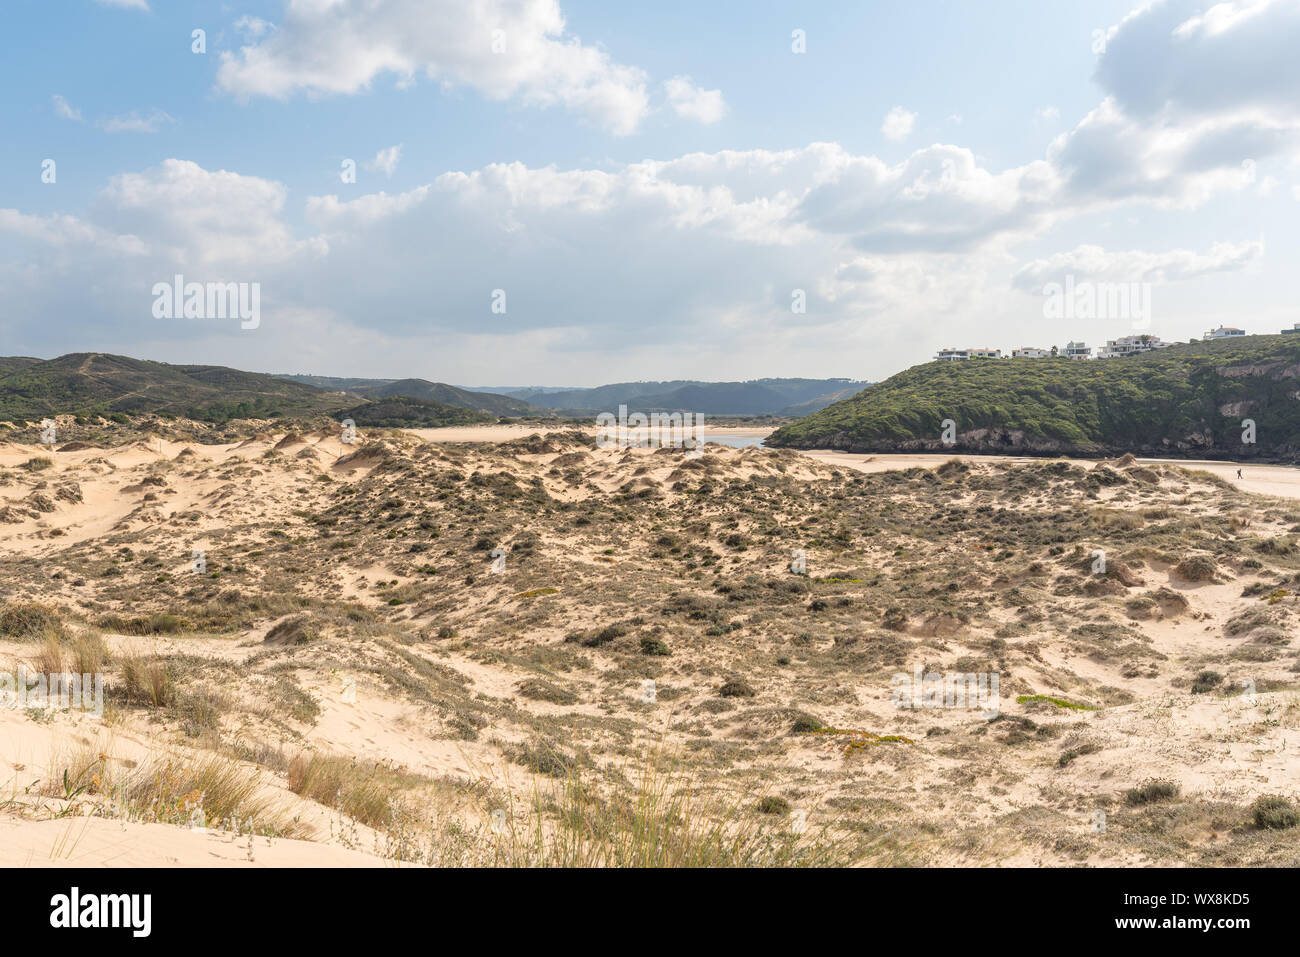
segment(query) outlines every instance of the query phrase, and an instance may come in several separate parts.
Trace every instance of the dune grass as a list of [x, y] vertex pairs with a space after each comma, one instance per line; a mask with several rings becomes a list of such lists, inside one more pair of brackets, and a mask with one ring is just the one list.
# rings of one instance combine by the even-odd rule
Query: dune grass
[[856, 842], [832, 839], [826, 824], [815, 827], [808, 822], [806, 808], [773, 814], [776, 802], [747, 784], [710, 785], [666, 749], [656, 747], [640, 755], [628, 778], [615, 776], [609, 787], [601, 788], [592, 774], [576, 768], [553, 786], [536, 779], [530, 805], [517, 808], [509, 798], [494, 820], [492, 864], [513, 867], [775, 867], [847, 865], [856, 861], [864, 851]]

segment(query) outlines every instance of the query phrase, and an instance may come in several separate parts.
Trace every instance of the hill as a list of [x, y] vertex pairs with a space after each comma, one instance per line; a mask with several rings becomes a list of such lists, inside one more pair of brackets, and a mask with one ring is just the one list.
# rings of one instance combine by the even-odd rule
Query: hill
[[376, 399], [403, 396], [490, 414], [498, 416], [515, 416], [549, 414], [544, 410], [524, 401], [490, 393], [473, 392], [442, 383], [436, 383], [421, 379], [402, 379], [356, 390], [362, 395]]
[[15, 357], [0, 357], [0, 377], [34, 364], [45, 361], [37, 358], [13, 356]]
[[472, 391], [441, 383], [415, 378], [397, 380], [353, 378], [285, 374], [276, 377], [287, 381], [310, 385], [323, 389], [348, 392], [354, 395], [377, 399], [404, 396], [501, 416], [547, 415], [547, 411], [521, 399], [487, 392]]
[[350, 419], [359, 427], [414, 428], [429, 428], [451, 426], [460, 426], [495, 421], [495, 417], [487, 413], [433, 401], [405, 396], [394, 396], [364, 403], [337, 413], [334, 417], [339, 420]]
[[849, 386], [824, 395], [788, 406], [780, 411], [778, 415], [794, 418], [801, 418], [818, 411], [834, 403], [855, 395], [871, 383], [857, 382]]
[[[1174, 346], [1160, 351], [1125, 358], [1084, 362], [1061, 359], [1016, 359], [926, 363], [907, 370], [773, 433], [766, 441], [769, 446], [836, 449], [855, 452], [938, 451], [1100, 456], [1123, 454], [1293, 461], [1300, 457], [1300, 337], [1273, 335]], [[955, 445], [941, 442], [944, 419], [954, 420], [957, 436]], [[1256, 422], [1255, 442], [1243, 442], [1245, 418]]]
[[62, 414], [163, 413], [205, 421], [223, 421], [233, 418], [270, 418], [294, 415], [328, 414], [348, 404], [344, 397], [327, 393], [312, 386], [285, 381], [272, 376], [217, 366], [170, 364], [101, 353], [75, 353], [48, 360], [0, 359], [0, 419], [37, 420], [45, 416]]
[[744, 382], [706, 382], [687, 380], [656, 382], [616, 383], [594, 388], [544, 392], [533, 390], [512, 394], [518, 397], [525, 395], [533, 404], [568, 412], [588, 412], [611, 411], [623, 404], [640, 411], [688, 411], [714, 415], [750, 415], [785, 414], [786, 409], [806, 403], [819, 409], [847, 388], [859, 389], [867, 384], [845, 379], [761, 379]]

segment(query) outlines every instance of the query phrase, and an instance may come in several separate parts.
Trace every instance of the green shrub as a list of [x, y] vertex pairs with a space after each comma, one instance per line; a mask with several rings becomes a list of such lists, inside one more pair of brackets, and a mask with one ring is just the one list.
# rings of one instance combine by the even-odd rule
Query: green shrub
[[1197, 674], [1193, 681], [1191, 688], [1191, 693], [1196, 694], [1208, 693], [1221, 684], [1223, 680], [1223, 675], [1208, 669]]
[[762, 797], [758, 802], [757, 809], [761, 814], [780, 815], [785, 815], [790, 812], [791, 806], [787, 800], [778, 796], [771, 795]]
[[65, 630], [58, 612], [50, 606], [36, 602], [6, 602], [0, 609], [0, 635], [17, 640], [35, 640], [50, 630], [61, 634]]
[[1175, 783], [1166, 779], [1151, 779], [1129, 790], [1126, 794], [1125, 801], [1130, 805], [1138, 806], [1156, 803], [1176, 798], [1180, 792], [1179, 786]]
[[1295, 827], [1300, 823], [1300, 812], [1288, 798], [1278, 795], [1263, 795], [1256, 799], [1251, 808], [1254, 824], [1263, 829], [1287, 829]]
[[179, 633], [189, 628], [190, 624], [186, 619], [168, 613], [156, 613], [151, 615], [129, 617], [113, 614], [102, 616], [96, 623], [102, 630], [117, 634], [141, 636]]
[[1205, 582], [1214, 580], [1217, 568], [1213, 560], [1205, 556], [1193, 556], [1178, 563], [1174, 569], [1175, 573], [1187, 581], [1196, 582]]
[[801, 713], [795, 719], [791, 728], [791, 733], [796, 734], [806, 734], [813, 733], [820, 730], [825, 727], [824, 723], [812, 715], [805, 713]]
[[742, 679], [733, 679], [724, 683], [718, 692], [719, 696], [724, 698], [741, 697], [754, 697], [757, 693], [749, 684]]

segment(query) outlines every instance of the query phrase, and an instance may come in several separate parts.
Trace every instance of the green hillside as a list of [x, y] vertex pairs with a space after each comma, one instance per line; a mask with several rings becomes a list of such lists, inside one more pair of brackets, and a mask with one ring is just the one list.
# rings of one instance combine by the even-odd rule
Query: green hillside
[[[775, 432], [767, 440], [767, 445], [866, 452], [919, 451], [990, 452], [1041, 454], [1172, 456], [1290, 461], [1300, 458], [1300, 336], [1271, 335], [1174, 346], [1157, 352], [1110, 360], [1018, 359], [931, 362], [907, 370]], [[944, 419], [955, 421], [958, 441], [950, 447], [941, 441]], [[1243, 418], [1256, 423], [1256, 443], [1243, 444]]]
[[[75, 353], [48, 360], [31, 361], [0, 373], [0, 420], [35, 420], [57, 414], [168, 413], [180, 417], [219, 422], [234, 418], [266, 418], [330, 413], [351, 403], [344, 397], [270, 376], [217, 366], [175, 365], [100, 353]], [[14, 359], [0, 360], [2, 370]]]
[[0, 356], [0, 377], [34, 364], [44, 361], [36, 358], [15, 356], [11, 357], [4, 357]]
[[420, 399], [501, 416], [550, 415], [549, 411], [520, 399], [488, 392], [477, 392], [417, 378], [397, 380], [348, 378], [308, 375], [279, 375], [281, 379], [328, 390], [346, 391], [355, 395], [378, 400], [385, 398], [401, 396]]
[[381, 399], [399, 396], [425, 400], [452, 406], [499, 415], [516, 416], [534, 414], [546, 415], [551, 413], [521, 400], [490, 393], [473, 392], [442, 383], [436, 383], [421, 379], [405, 379], [385, 383], [381, 385], [357, 389], [359, 393], [368, 398]]
[[466, 425], [496, 421], [495, 417], [486, 413], [434, 401], [406, 396], [393, 396], [371, 401], [336, 413], [335, 418], [339, 420], [352, 419], [355, 425], [362, 427], [408, 428], [428, 428]]

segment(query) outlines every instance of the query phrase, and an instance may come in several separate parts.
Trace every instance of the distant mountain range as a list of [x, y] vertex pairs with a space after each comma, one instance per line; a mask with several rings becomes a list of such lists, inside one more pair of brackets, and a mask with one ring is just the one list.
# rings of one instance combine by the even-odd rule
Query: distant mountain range
[[692, 380], [617, 383], [593, 388], [564, 390], [523, 389], [507, 393], [513, 397], [543, 407], [569, 413], [592, 413], [616, 410], [620, 404], [639, 411], [695, 412], [711, 415], [765, 415], [796, 416], [809, 414], [860, 390], [870, 384], [847, 379], [768, 378], [741, 382], [705, 382]]
[[636, 411], [694, 412], [717, 416], [806, 415], [860, 390], [866, 384], [846, 379], [775, 379], [713, 383], [689, 381], [622, 383], [587, 389], [520, 389], [510, 396], [413, 378], [399, 380], [253, 373], [220, 366], [171, 364], [104, 353], [74, 353], [47, 360], [29, 357], [0, 357], [0, 420], [33, 421], [60, 414], [97, 415], [156, 413], [219, 423], [234, 418], [271, 418], [322, 415], [353, 418], [358, 424], [425, 426], [489, 421], [496, 417], [589, 416], [625, 405]]
[[402, 396], [436, 402], [451, 406], [503, 416], [549, 415], [549, 411], [518, 398], [471, 390], [417, 378], [393, 380], [385, 379], [343, 378], [323, 376], [281, 374], [277, 378], [326, 390], [346, 393], [364, 398], [378, 399]]

